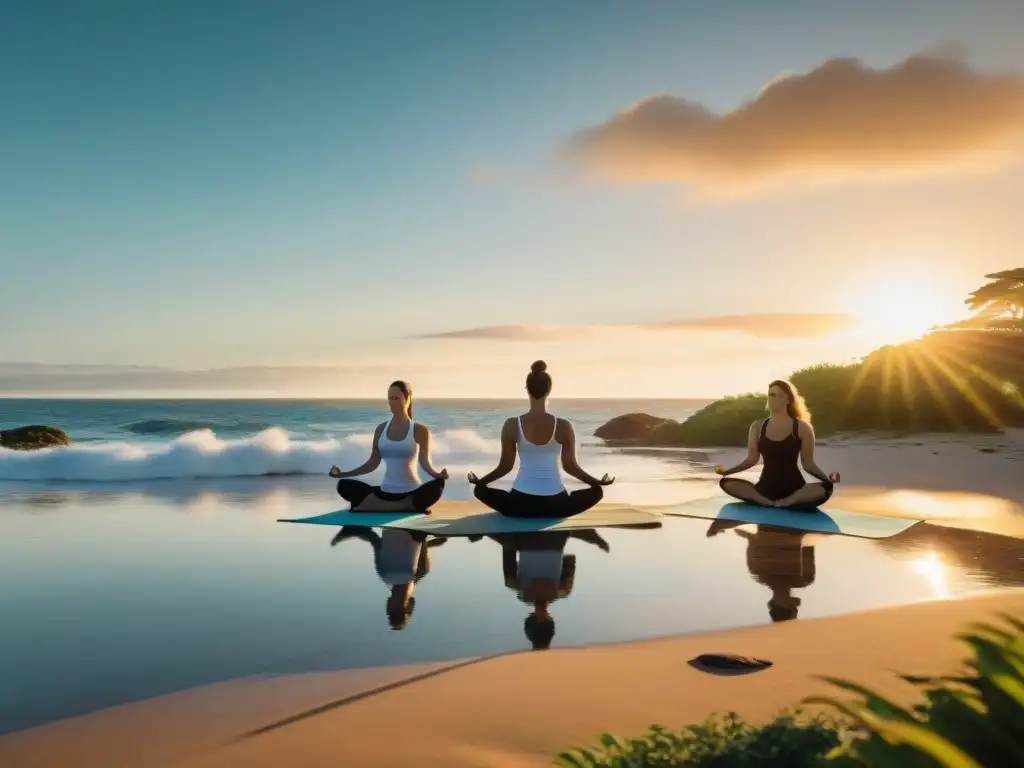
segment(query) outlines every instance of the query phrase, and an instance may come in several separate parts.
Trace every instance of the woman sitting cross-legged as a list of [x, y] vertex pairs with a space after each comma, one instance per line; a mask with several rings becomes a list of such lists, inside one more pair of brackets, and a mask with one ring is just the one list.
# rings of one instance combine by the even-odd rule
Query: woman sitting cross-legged
[[[448, 470], [437, 471], [433, 468], [430, 458], [430, 431], [426, 426], [412, 421], [412, 389], [405, 381], [394, 381], [388, 389], [388, 400], [392, 418], [375, 429], [370, 458], [358, 468], [345, 472], [333, 465], [329, 472], [331, 477], [338, 479], [337, 492], [350, 503], [352, 512], [392, 512], [414, 511], [429, 514], [429, 508], [441, 498]], [[383, 460], [385, 464], [385, 474], [380, 486], [375, 486], [351, 478], [374, 471]], [[420, 467], [434, 479], [421, 484], [415, 465], [418, 455]]]
[[[802, 511], [815, 511], [832, 496], [834, 484], [839, 482], [839, 474], [834, 472], [826, 476], [814, 461], [815, 436], [810, 421], [810, 415], [799, 393], [791, 383], [777, 379], [769, 385], [768, 400], [769, 417], [751, 424], [748, 435], [748, 454], [745, 460], [727, 470], [718, 465], [714, 470], [723, 477], [719, 485], [727, 494], [742, 501], [762, 506], [784, 508]], [[760, 458], [764, 461], [761, 476], [756, 484], [745, 480], [728, 476], [754, 467]], [[817, 483], [806, 483], [798, 465], [798, 459], [805, 471], [821, 481]]]
[[[495, 469], [480, 479], [471, 471], [467, 477], [474, 486], [474, 496], [490, 508], [510, 517], [568, 517], [584, 512], [597, 504], [603, 497], [603, 487], [615, 481], [607, 475], [598, 480], [582, 470], [576, 458], [574, 430], [570, 422], [547, 412], [546, 403], [552, 387], [552, 380], [543, 361], [536, 361], [526, 379], [526, 387], [529, 397], [529, 411], [519, 417], [506, 419], [501, 432], [501, 456]], [[518, 451], [520, 466], [510, 491], [488, 487], [490, 483], [508, 474], [514, 466]], [[590, 487], [568, 492], [563, 483], [560, 469]]]

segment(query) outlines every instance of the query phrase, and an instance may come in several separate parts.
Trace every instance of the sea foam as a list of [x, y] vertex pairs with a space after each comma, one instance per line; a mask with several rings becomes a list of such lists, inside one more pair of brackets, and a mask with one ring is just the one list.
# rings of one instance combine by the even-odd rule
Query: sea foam
[[[89, 443], [31, 451], [0, 450], [0, 480], [37, 481], [77, 481], [106, 482], [187, 478], [254, 477], [272, 475], [324, 475], [333, 463], [344, 469], [354, 469], [368, 458], [372, 434], [356, 435], [342, 439], [308, 440], [291, 439], [284, 429], [273, 427], [247, 437], [232, 439], [219, 438], [211, 429], [195, 430], [170, 441]], [[471, 430], [452, 430], [433, 435], [431, 454], [435, 468], [478, 464], [478, 470], [488, 471], [499, 452], [498, 441], [485, 439]]]

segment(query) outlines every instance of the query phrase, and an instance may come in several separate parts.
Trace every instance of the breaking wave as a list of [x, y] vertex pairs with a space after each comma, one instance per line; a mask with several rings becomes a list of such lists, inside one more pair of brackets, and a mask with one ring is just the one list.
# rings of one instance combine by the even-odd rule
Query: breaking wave
[[[343, 439], [303, 440], [293, 439], [280, 427], [272, 427], [256, 434], [235, 439], [219, 438], [212, 429], [195, 430], [169, 441], [86, 443], [28, 452], [0, 449], [0, 480], [112, 482], [182, 478], [216, 478], [282, 475], [324, 475], [333, 463], [346, 470], [356, 467], [368, 457], [372, 434], [350, 436]], [[471, 430], [452, 430], [434, 435], [432, 441], [432, 462], [437, 468], [472, 465], [495, 460], [499, 452], [498, 442], [484, 439]]]

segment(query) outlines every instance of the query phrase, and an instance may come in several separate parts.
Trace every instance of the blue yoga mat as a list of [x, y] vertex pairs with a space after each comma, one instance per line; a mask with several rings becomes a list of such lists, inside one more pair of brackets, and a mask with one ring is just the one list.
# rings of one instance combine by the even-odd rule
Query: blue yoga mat
[[388, 527], [395, 527], [395, 524], [408, 523], [418, 519], [430, 517], [418, 512], [385, 513], [369, 512], [355, 512], [346, 509], [304, 518], [281, 519], [277, 522], [287, 522], [337, 526]]
[[353, 512], [347, 509], [309, 517], [285, 519], [277, 521], [307, 524], [390, 528], [449, 536], [487, 535], [501, 533], [571, 530], [620, 527], [659, 527], [661, 518], [659, 514], [612, 503], [601, 504], [581, 514], [566, 518], [516, 518], [506, 517], [488, 509], [477, 501], [443, 501], [433, 508], [430, 515], [414, 512], [388, 513], [366, 512]]
[[922, 521], [918, 520], [849, 512], [822, 506], [817, 512], [803, 512], [758, 506], [742, 502], [723, 502], [721, 496], [690, 501], [676, 506], [657, 509], [664, 515], [730, 521], [770, 526], [799, 531], [878, 539], [887, 538], [907, 530]]

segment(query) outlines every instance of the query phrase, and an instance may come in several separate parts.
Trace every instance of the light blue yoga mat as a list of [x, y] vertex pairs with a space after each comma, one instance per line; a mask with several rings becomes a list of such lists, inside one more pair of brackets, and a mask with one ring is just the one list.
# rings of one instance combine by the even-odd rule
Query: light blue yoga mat
[[573, 530], [615, 527], [660, 527], [662, 518], [660, 514], [615, 504], [601, 504], [581, 514], [566, 518], [510, 518], [493, 511], [474, 501], [440, 502], [429, 515], [413, 512], [390, 513], [337, 511], [310, 517], [278, 520], [284, 522], [337, 526], [353, 526], [391, 528], [428, 533], [438, 536], [465, 536], [523, 532]]
[[874, 539], [891, 537], [916, 525], [920, 520], [847, 512], [825, 506], [816, 512], [803, 512], [774, 508], [762, 507], [740, 502], [723, 501], [721, 497], [694, 500], [675, 506], [658, 509], [662, 514], [712, 520], [723, 520], [763, 525], [807, 532], [831, 534]]
[[423, 518], [429, 516], [415, 512], [387, 513], [365, 512], [354, 512], [346, 509], [304, 518], [281, 519], [277, 522], [287, 522], [337, 526], [388, 527], [395, 527], [396, 523], [407, 523], [415, 519]]

